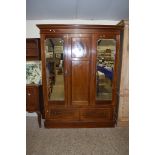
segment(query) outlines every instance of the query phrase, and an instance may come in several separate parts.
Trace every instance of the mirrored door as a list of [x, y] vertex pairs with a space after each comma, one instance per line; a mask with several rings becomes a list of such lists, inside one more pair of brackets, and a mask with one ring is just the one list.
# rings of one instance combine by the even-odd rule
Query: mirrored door
[[64, 40], [61, 38], [49, 38], [45, 40], [45, 50], [46, 68], [46, 80], [47, 84], [48, 100], [51, 101], [63, 101], [65, 100], [65, 96], [64, 79], [65, 78], [64, 75]]
[[112, 100], [112, 89], [114, 74], [115, 57], [116, 51], [116, 40], [112, 39], [99, 39], [96, 44], [97, 44], [96, 64], [96, 101], [107, 101]]

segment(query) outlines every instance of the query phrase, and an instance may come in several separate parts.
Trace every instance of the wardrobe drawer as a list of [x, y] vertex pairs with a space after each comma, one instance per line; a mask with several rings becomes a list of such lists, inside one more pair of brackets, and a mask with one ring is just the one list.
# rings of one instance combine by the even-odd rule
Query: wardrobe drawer
[[81, 109], [80, 112], [80, 120], [93, 121], [108, 121], [112, 120], [113, 116], [112, 118], [113, 113], [112, 108], [105, 108], [103, 109]]
[[50, 112], [50, 119], [59, 120], [68, 121], [70, 121], [75, 120], [73, 121], [78, 120], [79, 120], [79, 111], [74, 109], [51, 109]]

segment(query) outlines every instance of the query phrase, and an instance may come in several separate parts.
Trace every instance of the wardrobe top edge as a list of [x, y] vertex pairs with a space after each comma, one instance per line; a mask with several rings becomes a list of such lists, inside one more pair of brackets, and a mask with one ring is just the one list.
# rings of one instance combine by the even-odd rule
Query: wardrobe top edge
[[75, 29], [116, 29], [121, 30], [125, 27], [122, 25], [91, 25], [75, 24], [36, 24], [36, 26], [40, 29], [47, 29], [52, 28], [59, 29], [57, 28], [62, 29], [60, 28], [65, 29], [72, 29], [70, 28]]

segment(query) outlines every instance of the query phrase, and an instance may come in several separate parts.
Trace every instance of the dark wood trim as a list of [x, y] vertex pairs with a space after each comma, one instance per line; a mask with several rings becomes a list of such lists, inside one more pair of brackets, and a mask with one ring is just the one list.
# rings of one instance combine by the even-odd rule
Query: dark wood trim
[[[41, 52], [42, 50], [41, 54], [42, 66], [42, 79], [43, 93], [44, 107], [45, 115], [45, 119], [47, 117], [48, 113], [48, 101], [47, 103], [48, 99], [47, 90], [46, 84], [47, 86], [46, 77], [46, 63], [44, 49], [45, 51], [44, 46], [41, 46]], [[41, 45], [44, 45], [45, 37], [45, 35], [43, 34], [41, 34]]]
[[108, 103], [104, 102], [104, 104], [102, 103], [103, 104], [99, 103], [101, 104], [89, 105], [90, 106], [83, 105], [79, 106], [73, 105], [75, 106], [71, 105], [67, 105], [67, 106], [63, 104], [64, 105], [60, 104], [62, 105], [56, 104], [54, 103], [53, 105], [51, 101], [49, 101], [48, 104], [49, 104], [48, 107], [49, 109], [53, 108], [57, 108], [61, 109], [68, 108], [72, 109], [72, 108], [76, 109], [74, 108], [78, 109], [81, 108], [79, 109], [87, 108], [91, 109], [92, 107], [92, 109], [97, 108], [113, 108], [114, 107], [111, 103], [111, 102], [109, 103], [107, 102]]
[[119, 34], [122, 29], [123, 31], [123, 26], [117, 25], [70, 25], [54, 24], [37, 24], [37, 26], [40, 30], [40, 34], [46, 34], [46, 35], [59, 33], [60, 34], [71, 34], [75, 33], [73, 34], [85, 33], [83, 34], [90, 33], [96, 33], [100, 34], [102, 31], [102, 33], [115, 34], [115, 35]]
[[114, 122], [109, 121], [111, 122], [58, 122], [49, 120], [45, 120], [44, 124], [45, 128], [96, 128], [109, 127], [107, 128], [111, 127], [115, 127], [115, 126]]
[[122, 30], [123, 28], [123, 26], [121, 25], [90, 25], [74, 24], [37, 24], [37, 27], [40, 29], [51, 29], [49, 28], [53, 29], [51, 28], [60, 29], [113, 29]]
[[39, 88], [39, 95], [40, 107], [40, 111], [43, 119], [45, 119], [45, 115], [44, 102], [43, 89], [42, 85], [40, 85]]
[[119, 53], [120, 55], [120, 34], [118, 35], [116, 35], [116, 54], [115, 59], [114, 72], [114, 76], [115, 78], [113, 80], [113, 89], [112, 87], [113, 91], [113, 97], [112, 95], [113, 98], [113, 102], [112, 103], [115, 107], [117, 104], [117, 95], [119, 88], [117, 88], [117, 84], [119, 80], [118, 77], [119, 79], [118, 72], [119, 69], [118, 68], [119, 66], [120, 61], [119, 57], [120, 59]]

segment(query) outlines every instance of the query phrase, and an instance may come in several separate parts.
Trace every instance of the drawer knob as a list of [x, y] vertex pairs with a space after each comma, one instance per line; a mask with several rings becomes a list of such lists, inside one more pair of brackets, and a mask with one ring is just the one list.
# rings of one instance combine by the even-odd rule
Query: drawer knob
[[29, 94], [28, 92], [28, 96], [31, 96], [30, 92]]

